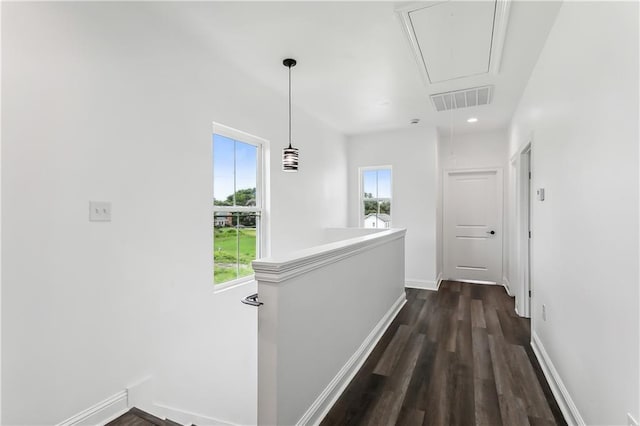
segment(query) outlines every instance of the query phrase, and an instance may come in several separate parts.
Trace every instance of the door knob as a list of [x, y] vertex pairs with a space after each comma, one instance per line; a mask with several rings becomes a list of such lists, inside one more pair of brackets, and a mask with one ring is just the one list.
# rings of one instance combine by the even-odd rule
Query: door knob
[[489, 231], [486, 232], [489, 234], [494, 235], [495, 233], [495, 231], [493, 230]]
[[263, 303], [258, 301], [258, 295], [257, 293], [248, 296], [241, 300], [242, 303], [249, 305], [258, 307], [259, 306], [263, 305]]

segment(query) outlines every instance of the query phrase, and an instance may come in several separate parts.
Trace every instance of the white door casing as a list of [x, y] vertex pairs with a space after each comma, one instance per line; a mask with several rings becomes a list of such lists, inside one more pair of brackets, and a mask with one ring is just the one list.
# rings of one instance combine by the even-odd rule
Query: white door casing
[[502, 282], [503, 224], [503, 178], [501, 169], [489, 170], [452, 170], [444, 172], [443, 209], [443, 247], [444, 275], [446, 279], [452, 279], [476, 282], [497, 283]]
[[525, 167], [525, 178], [526, 194], [525, 192], [526, 204], [525, 234], [526, 240], [526, 253], [525, 251], [526, 261], [525, 266], [526, 270], [524, 294], [525, 306], [523, 316], [527, 317], [531, 317], [531, 296], [532, 292], [531, 269], [531, 228], [532, 206], [532, 191], [531, 168], [531, 148], [528, 149], [525, 154], [526, 163]]

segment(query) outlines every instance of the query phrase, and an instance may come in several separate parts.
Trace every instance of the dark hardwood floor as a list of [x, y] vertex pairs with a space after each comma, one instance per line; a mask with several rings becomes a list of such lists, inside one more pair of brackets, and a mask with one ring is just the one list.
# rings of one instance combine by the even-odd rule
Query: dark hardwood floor
[[466, 425], [515, 426], [562, 425], [566, 424], [530, 346], [530, 324], [528, 319], [520, 318], [515, 314], [513, 301], [501, 286], [481, 285], [444, 281], [438, 292], [407, 289], [407, 302], [360, 370], [323, 421], [321, 425]]
[[181, 426], [180, 424], [167, 419], [163, 420], [139, 409], [134, 407], [122, 415], [108, 423], [104, 426]]

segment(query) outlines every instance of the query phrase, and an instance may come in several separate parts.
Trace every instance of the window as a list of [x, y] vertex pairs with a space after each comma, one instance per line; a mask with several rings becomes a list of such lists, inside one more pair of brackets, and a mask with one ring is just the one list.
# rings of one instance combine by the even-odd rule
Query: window
[[263, 140], [221, 125], [214, 125], [213, 145], [213, 231], [214, 284], [230, 285], [252, 280], [253, 276], [251, 261], [261, 256], [262, 236], [263, 199], [262, 176]]
[[391, 191], [392, 187], [391, 178], [391, 166], [368, 168], [360, 168], [360, 200], [361, 222], [362, 226], [366, 228], [390, 228], [391, 224], [391, 202], [392, 198]]

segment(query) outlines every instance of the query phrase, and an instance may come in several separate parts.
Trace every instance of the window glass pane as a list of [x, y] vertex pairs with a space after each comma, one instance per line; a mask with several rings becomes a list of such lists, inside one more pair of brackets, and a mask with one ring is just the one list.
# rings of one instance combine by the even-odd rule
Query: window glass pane
[[362, 170], [362, 192], [361, 197], [363, 217], [362, 218], [362, 226], [366, 228], [390, 228], [391, 224], [391, 195], [392, 197], [391, 178], [391, 169], [370, 169], [368, 170]]
[[257, 240], [256, 236], [257, 226], [257, 215], [252, 213], [227, 213], [217, 212], [214, 217], [214, 283], [218, 284], [254, 274], [250, 263], [257, 257]]
[[391, 200], [380, 200], [379, 205], [379, 213], [382, 214], [391, 215]]
[[213, 163], [214, 205], [233, 205], [234, 181], [234, 156], [235, 144], [233, 140], [219, 135], [214, 134], [213, 139]]
[[238, 247], [239, 251], [238, 262], [238, 277], [243, 277], [251, 275], [254, 273], [251, 263], [256, 257], [257, 253], [256, 236], [257, 227], [256, 226], [257, 218], [255, 214], [241, 213], [239, 215], [238, 236]]
[[391, 221], [391, 200], [364, 200], [364, 206], [365, 210], [363, 219], [364, 227], [369, 228], [389, 228]]
[[235, 196], [236, 206], [256, 206], [256, 185], [257, 163], [257, 146], [236, 141], [235, 148], [236, 174]]
[[366, 170], [362, 172], [363, 191], [363, 195], [362, 193], [363, 198], [378, 198], [377, 191], [377, 170]]
[[[214, 207], [214, 231], [214, 284], [226, 283], [254, 274], [250, 263], [260, 256], [260, 222], [260, 213], [238, 211], [233, 207], [262, 207], [256, 202], [261, 200], [258, 186], [259, 180], [259, 146], [216, 134], [213, 134], [213, 169]], [[224, 206], [226, 211], [219, 211]]]
[[237, 219], [230, 213], [224, 213], [218, 212], [214, 217], [214, 283], [217, 284], [236, 279], [238, 276], [238, 228], [236, 227]]
[[364, 215], [365, 217], [370, 214], [374, 214], [378, 212], [378, 204], [377, 200], [373, 199], [365, 199], [364, 202]]
[[363, 221], [363, 227], [366, 228], [375, 228], [377, 224], [376, 215], [375, 213], [371, 213], [366, 215], [365, 214]]
[[391, 170], [387, 169], [381, 169], [377, 171], [378, 184], [377, 189], [378, 187], [378, 193], [377, 198], [391, 198]]

